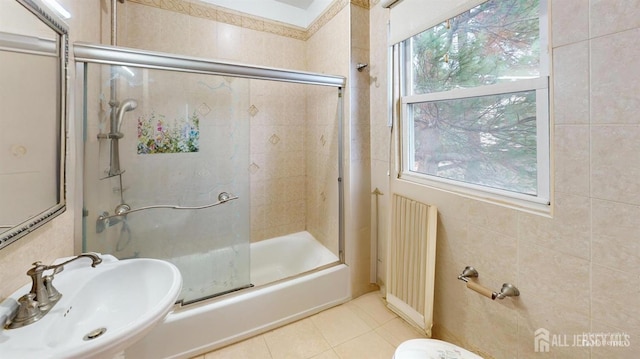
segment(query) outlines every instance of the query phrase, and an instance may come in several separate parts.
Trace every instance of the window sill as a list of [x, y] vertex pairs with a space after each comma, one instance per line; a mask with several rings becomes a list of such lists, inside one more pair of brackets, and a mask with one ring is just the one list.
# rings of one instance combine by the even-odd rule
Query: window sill
[[551, 204], [538, 198], [526, 199], [527, 195], [514, 194], [514, 196], [509, 196], [499, 193], [503, 191], [496, 190], [495, 192], [476, 188], [472, 185], [448, 183], [444, 181], [440, 181], [409, 173], [398, 174], [397, 181], [405, 185], [413, 185], [432, 189], [475, 200], [493, 204], [504, 207], [524, 212], [551, 218], [552, 212], [552, 208]]

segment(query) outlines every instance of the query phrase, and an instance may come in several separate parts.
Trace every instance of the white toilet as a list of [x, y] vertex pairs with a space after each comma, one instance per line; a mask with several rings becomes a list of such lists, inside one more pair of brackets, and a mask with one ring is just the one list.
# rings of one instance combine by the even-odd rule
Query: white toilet
[[471, 352], [456, 345], [436, 339], [413, 339], [404, 342], [397, 347], [393, 359], [483, 359], [483, 358]]

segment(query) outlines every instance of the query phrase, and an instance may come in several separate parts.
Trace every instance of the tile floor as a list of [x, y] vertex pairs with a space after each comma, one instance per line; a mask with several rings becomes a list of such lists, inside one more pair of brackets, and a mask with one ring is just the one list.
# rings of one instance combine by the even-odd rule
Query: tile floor
[[371, 292], [346, 303], [285, 326], [192, 359], [344, 359], [391, 359], [396, 347], [405, 340], [425, 336], [387, 309], [379, 292]]

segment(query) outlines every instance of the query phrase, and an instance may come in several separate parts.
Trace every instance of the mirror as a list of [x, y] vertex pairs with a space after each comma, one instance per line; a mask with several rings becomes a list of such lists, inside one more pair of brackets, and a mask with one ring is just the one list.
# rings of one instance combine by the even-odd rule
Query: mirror
[[66, 107], [67, 55], [68, 47], [67, 26], [38, 0], [3, 0], [0, 5], [0, 81], [0, 249], [6, 246], [65, 211], [64, 173]]

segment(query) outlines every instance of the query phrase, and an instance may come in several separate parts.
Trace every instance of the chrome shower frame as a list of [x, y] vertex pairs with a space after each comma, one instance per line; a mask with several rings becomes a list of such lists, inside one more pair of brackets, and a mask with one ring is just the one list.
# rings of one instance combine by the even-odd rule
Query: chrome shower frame
[[[345, 232], [344, 199], [344, 90], [346, 83], [346, 77], [316, 73], [265, 67], [229, 62], [213, 61], [213, 60], [126, 48], [80, 42], [76, 42], [73, 47], [76, 64], [76, 74], [85, 74], [85, 63], [119, 66], [141, 67], [155, 69], [193, 73], [285, 82], [333, 87], [337, 89], [338, 119], [338, 178], [336, 179], [338, 187], [338, 241], [340, 262], [345, 263]], [[83, 208], [83, 191], [82, 180], [84, 157], [82, 146], [76, 146], [76, 155], [77, 159], [75, 208]], [[83, 98], [78, 100], [77, 119], [83, 123], [77, 123], [78, 128], [86, 130], [87, 107], [83, 104], [87, 103], [86, 93], [82, 92]], [[78, 252], [82, 251], [82, 241], [83, 225], [87, 217], [83, 213], [82, 220], [75, 221], [75, 230], [76, 236], [75, 247]], [[77, 76], [76, 88], [84, 89], [87, 79], [82, 76]], [[81, 144], [85, 142], [86, 132], [77, 131], [76, 143]], [[118, 128], [118, 123], [116, 115], [115, 123]]]

